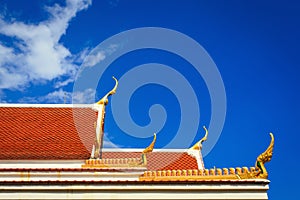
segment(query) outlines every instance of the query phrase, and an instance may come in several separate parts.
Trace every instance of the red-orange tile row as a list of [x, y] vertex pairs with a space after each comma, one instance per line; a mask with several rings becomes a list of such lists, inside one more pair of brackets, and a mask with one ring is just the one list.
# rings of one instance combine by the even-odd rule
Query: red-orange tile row
[[[0, 107], [0, 160], [68, 160], [72, 159], [79, 160], [89, 158], [92, 145], [94, 141], [95, 130], [94, 125], [97, 116], [95, 111], [89, 108], [58, 108], [52, 107], [46, 108], [30, 107], [32, 108], [10, 107]], [[197, 164], [196, 159], [190, 156], [186, 153], [170, 152], [155, 152], [147, 154], [148, 170], [188, 169], [197, 169]], [[103, 152], [103, 158], [135, 158], [141, 156], [141, 152]]]

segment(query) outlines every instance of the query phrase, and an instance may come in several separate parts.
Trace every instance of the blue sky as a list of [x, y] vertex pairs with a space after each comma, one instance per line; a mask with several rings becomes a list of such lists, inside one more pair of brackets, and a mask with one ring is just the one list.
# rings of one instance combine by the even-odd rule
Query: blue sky
[[[196, 131], [191, 131], [191, 144], [200, 139], [204, 132], [201, 126], [211, 124], [212, 101], [207, 83], [186, 58], [164, 50], [147, 48], [131, 51], [113, 60], [101, 77], [94, 78], [97, 84], [95, 88], [82, 91], [74, 91], [74, 83], [83, 68], [82, 63], [95, 47], [117, 34], [137, 28], [150, 27], [164, 28], [184, 34], [202, 46], [214, 62], [222, 79], [226, 94], [226, 115], [224, 125], [216, 144], [204, 159], [206, 167], [222, 167], [253, 166], [257, 156], [268, 146], [270, 139], [268, 132], [273, 132], [275, 137], [275, 147], [272, 161], [266, 164], [271, 182], [269, 193], [270, 199], [281, 199], [285, 197], [296, 197], [299, 184], [296, 171], [299, 164], [299, 157], [296, 151], [299, 139], [300, 99], [299, 90], [299, 66], [300, 4], [296, 1], [228, 1], [168, 0], [160, 1], [138, 0], [64, 1], [45, 0], [41, 1], [0, 0], [0, 103], [71, 103], [74, 97], [77, 102], [90, 103], [98, 99], [113, 87], [112, 75], [120, 79], [137, 66], [145, 67], [146, 63], [158, 63], [166, 65], [180, 73], [190, 84], [196, 95], [199, 107], [193, 107], [195, 113], [199, 108], [200, 116], [199, 121], [192, 117], [187, 121], [196, 123]], [[193, 96], [184, 96], [184, 101], [178, 100], [175, 92], [169, 86], [157, 84], [144, 84], [133, 93], [128, 104], [117, 103], [121, 108], [128, 110], [134, 122], [140, 127], [157, 122], [147, 114], [153, 104], [160, 104], [165, 108], [165, 113], [158, 107], [153, 108], [154, 116], [159, 116], [165, 123], [161, 125], [158, 119], [156, 126], [164, 125], [159, 129], [157, 137], [157, 148], [163, 148], [176, 136], [182, 116], [181, 106], [192, 104]], [[126, 147], [143, 147], [151, 141], [152, 132], [144, 132], [139, 135], [131, 135], [118, 126], [112, 111], [113, 104], [107, 106], [106, 137], [117, 146]], [[104, 64], [119, 48], [124, 49], [130, 40], [125, 37], [120, 43], [113, 43], [105, 49], [99, 50], [97, 56], [97, 69], [102, 69]], [[158, 78], [161, 72], [159, 68], [141, 77], [132, 76], [135, 80]], [[180, 81], [167, 74], [166, 79], [172, 81], [172, 86], [184, 90]], [[165, 42], [170, 41], [170, 46], [178, 42], [187, 53], [186, 42], [176, 41], [171, 38], [165, 38]], [[150, 35], [146, 40], [155, 41], [155, 35]], [[188, 145], [174, 145], [179, 148], [187, 148]], [[112, 100], [117, 102], [117, 92]], [[92, 78], [86, 79], [86, 83], [92, 82]], [[190, 53], [196, 55], [192, 48]]]

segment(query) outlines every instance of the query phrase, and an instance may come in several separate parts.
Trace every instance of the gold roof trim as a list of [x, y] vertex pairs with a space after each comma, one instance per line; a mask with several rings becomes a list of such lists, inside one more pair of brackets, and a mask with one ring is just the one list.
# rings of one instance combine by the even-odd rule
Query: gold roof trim
[[154, 133], [154, 137], [153, 140], [149, 146], [143, 150], [143, 154], [152, 152], [153, 151], [156, 140], [156, 133]]
[[82, 168], [126, 168], [141, 167], [145, 167], [147, 166], [143, 163], [143, 159], [141, 158], [124, 158], [118, 159], [108, 158], [106, 159], [89, 159], [84, 162], [86, 163], [82, 165]]
[[254, 175], [258, 178], [268, 178], [268, 173], [264, 165], [265, 163], [270, 161], [272, 157], [273, 153], [274, 143], [274, 137], [272, 133], [270, 133], [271, 141], [268, 147], [265, 152], [264, 152], [257, 157], [257, 162], [256, 160], [255, 166], [257, 170], [257, 174]]
[[147, 164], [146, 154], [151, 152], [153, 151], [156, 140], [156, 133], [154, 133], [154, 137], [152, 142], [151, 143], [148, 147], [144, 149], [140, 158], [126, 158], [116, 159], [112, 158], [102, 159], [96, 159], [92, 158], [85, 161], [85, 164], [82, 165], [82, 168], [117, 168], [115, 169], [122, 168], [135, 168], [139, 167], [144, 168], [148, 165]]
[[190, 148], [190, 150], [202, 150], [202, 143], [207, 140], [208, 132], [208, 131], [204, 125], [203, 128], [205, 131], [205, 136]]
[[108, 97], [116, 93], [116, 90], [118, 85], [118, 81], [114, 76], [112, 77], [115, 81], [115, 85], [114, 88], [110, 91], [100, 100], [94, 104], [93, 109], [97, 110], [98, 114], [96, 126], [95, 125], [96, 130], [95, 135], [95, 140], [91, 153], [91, 159], [101, 159], [102, 157], [103, 136], [104, 132], [104, 128], [105, 112], [105, 107], [108, 103]]
[[147, 171], [141, 176], [139, 178], [140, 181], [190, 181], [213, 180], [230, 180], [249, 179], [254, 178], [249, 174], [256, 172], [255, 167], [251, 167], [250, 169], [246, 167], [239, 167], [235, 168], [224, 168], [222, 169], [218, 168], [198, 170], [197, 169], [191, 170], [173, 170], [151, 171]]
[[108, 97], [111, 95], [115, 94], [116, 92], [116, 90], [118, 86], [118, 81], [114, 76], [112, 77], [115, 81], [115, 85], [114, 88], [110, 91], [101, 99], [97, 102], [95, 103], [98, 104], [102, 104], [107, 105], [108, 101]]
[[142, 156], [142, 162], [146, 167], [147, 165], [147, 161], [146, 154], [151, 153], [153, 151], [156, 140], [156, 133], [154, 133], [153, 141], [151, 143], [148, 147], [143, 150], [142, 154], [141, 158]]
[[139, 178], [140, 181], [190, 181], [213, 180], [231, 180], [254, 179], [267, 179], [268, 175], [267, 171], [264, 165], [265, 163], [270, 161], [272, 157], [273, 153], [274, 143], [274, 137], [272, 133], [270, 133], [271, 141], [269, 146], [266, 151], [259, 155], [257, 159], [255, 167], [251, 167], [249, 168], [245, 167], [239, 168], [241, 167], [233, 168], [222, 168], [224, 169], [218, 168], [198, 170], [197, 169], [193, 170], [174, 170], [152, 171], [147, 171], [142, 175]]

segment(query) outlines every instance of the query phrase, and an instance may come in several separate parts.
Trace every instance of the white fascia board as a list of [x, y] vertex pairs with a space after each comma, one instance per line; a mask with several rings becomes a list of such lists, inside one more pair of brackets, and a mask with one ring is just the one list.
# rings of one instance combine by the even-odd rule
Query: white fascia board
[[77, 168], [81, 168], [82, 164], [84, 164], [85, 160], [0, 160], [0, 168], [8, 168], [12, 169], [23, 168], [27, 169], [32, 168]]
[[72, 183], [68, 184], [59, 184], [43, 185], [39, 184], [3, 185], [0, 186], [1, 193], [0, 194], [0, 199], [14, 199], [21, 198], [32, 199], [36, 198], [51, 199], [128, 199], [215, 199], [248, 199], [246, 200], [255, 199], [268, 199], [267, 193], [268, 185], [267, 181], [265, 184], [252, 182], [248, 184], [240, 184], [236, 183], [232, 184], [221, 184], [217, 183], [209, 184], [161, 184], [153, 184], [149, 183], [137, 184], [127, 182], [129, 183], [117, 183], [113, 184], [109, 183], [101, 184], [76, 184]]
[[62, 171], [59, 170], [55, 171], [48, 171], [44, 172], [36, 171], [28, 171], [8, 172], [4, 171], [0, 173], [0, 182], [29, 182], [33, 181], [37, 182], [42, 181], [59, 181], [63, 182], [68, 181], [91, 181], [89, 182], [96, 181], [138, 181], [139, 177], [143, 172], [114, 172], [91, 171], [78, 171], [80, 172], [72, 171]]
[[18, 104], [2, 103], [1, 102], [0, 107], [7, 107], [24, 108], [78, 108], [92, 108], [93, 104]]
[[[193, 191], [200, 190], [207, 191], [211, 190], [215, 191], [216, 189], [220, 191], [225, 190], [223, 191], [241, 190], [239, 191], [248, 190], [269, 190], [269, 181], [265, 179], [255, 179], [257, 180], [249, 179], [242, 179], [244, 180], [235, 181], [231, 183], [221, 183], [219, 182], [215, 183], [211, 182], [208, 184], [202, 182], [200, 183], [187, 183], [183, 184], [174, 182], [171, 184], [170, 182], [166, 183], [153, 184], [150, 182], [143, 182], [143, 184], [137, 183], [127, 183], [129, 184], [121, 183], [106, 183], [82, 184], [83, 183], [69, 185], [67, 184], [63, 185], [57, 184], [53, 184], [52, 187], [54, 189], [59, 189], [64, 190], [71, 189], [82, 190], [80, 189], [99, 190], [144, 190], [178, 190], [187, 190]], [[44, 186], [39, 184], [33, 184], [29, 185], [23, 186], [24, 189], [29, 189], [34, 188], [38, 190], [44, 188]], [[9, 185], [5, 188], [16, 189], [19, 187], [13, 185]], [[4, 187], [1, 184], [0, 188]]]

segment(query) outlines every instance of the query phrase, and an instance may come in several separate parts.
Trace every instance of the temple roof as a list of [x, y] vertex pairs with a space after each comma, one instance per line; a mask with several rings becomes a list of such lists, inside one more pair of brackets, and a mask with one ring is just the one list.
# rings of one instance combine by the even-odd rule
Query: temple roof
[[[96, 112], [86, 105], [75, 107], [71, 105], [59, 105], [55, 104], [51, 105], [27, 104], [2, 104], [0, 107], [0, 138], [2, 139], [0, 143], [0, 160], [84, 160], [90, 157], [90, 150], [94, 141], [94, 133], [95, 135], [94, 123], [96, 120]], [[155, 151], [147, 156], [148, 166], [148, 170], [163, 170], [174, 169], [178, 170], [187, 169], [198, 169], [198, 165], [196, 157], [191, 155], [185, 150], [171, 151], [165, 150], [163, 151]], [[116, 158], [114, 159], [125, 158], [140, 157], [142, 150], [111, 150], [108, 149], [103, 151], [103, 159], [110, 158]], [[74, 123], [74, 113], [79, 120]], [[81, 132], [79, 137], [78, 128]]]
[[[80, 161], [76, 168], [85, 169], [107, 169], [128, 170], [132, 169], [143, 173], [132, 179], [146, 182], [177, 181], [226, 180], [259, 179], [267, 179], [268, 175], [264, 163], [269, 162], [272, 157], [274, 144], [274, 136], [270, 132], [271, 140], [270, 145], [263, 153], [258, 156], [254, 167], [219, 168], [205, 169], [203, 163], [201, 155], [202, 142], [207, 139], [208, 131], [204, 126], [206, 133], [204, 137], [190, 149], [172, 150], [153, 150], [156, 137], [155, 136], [152, 142], [144, 151], [135, 149], [113, 149], [107, 150], [103, 149], [103, 153], [101, 158], [91, 158], [89, 150], [92, 146], [95, 139], [95, 121], [98, 116], [97, 112], [93, 110], [91, 105], [72, 105], [2, 104], [0, 107], [0, 135], [1, 139], [0, 146], [1, 150], [0, 155], [1, 168], [5, 169], [3, 173], [8, 169], [13, 170], [16, 175], [17, 179], [23, 180], [23, 174], [17, 170], [21, 166], [5, 168], [12, 165], [8, 161], [18, 161], [23, 160], [33, 163], [30, 161], [38, 161], [38, 165], [31, 165], [35, 168], [29, 169], [27, 179], [31, 180], [29, 171], [35, 173], [34, 169], [38, 166], [44, 161], [59, 160], [75, 160]], [[62, 169], [57, 168], [54, 176], [54, 180], [60, 179]], [[93, 181], [93, 173], [85, 174]], [[125, 175], [130, 179], [131, 173]], [[113, 174], [110, 178], [117, 179]]]

